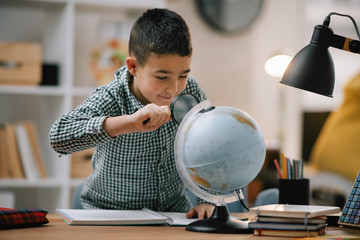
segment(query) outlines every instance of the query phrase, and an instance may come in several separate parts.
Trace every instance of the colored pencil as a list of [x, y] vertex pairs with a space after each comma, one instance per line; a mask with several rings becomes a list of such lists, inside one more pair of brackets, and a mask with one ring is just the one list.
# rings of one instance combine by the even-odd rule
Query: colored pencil
[[275, 166], [280, 178], [282, 179], [283, 178], [282, 171], [281, 170], [277, 159], [274, 159], [274, 162]]

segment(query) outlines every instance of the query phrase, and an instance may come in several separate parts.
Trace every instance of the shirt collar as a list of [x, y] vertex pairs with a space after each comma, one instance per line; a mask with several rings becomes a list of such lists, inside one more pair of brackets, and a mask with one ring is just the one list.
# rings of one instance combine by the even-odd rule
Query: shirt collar
[[120, 68], [115, 74], [117, 78], [121, 78], [120, 79], [124, 84], [124, 88], [126, 97], [124, 98], [125, 104], [128, 114], [132, 114], [145, 106], [133, 95], [133, 94], [130, 89], [129, 85], [132, 80], [133, 82], [133, 77], [126, 66]]

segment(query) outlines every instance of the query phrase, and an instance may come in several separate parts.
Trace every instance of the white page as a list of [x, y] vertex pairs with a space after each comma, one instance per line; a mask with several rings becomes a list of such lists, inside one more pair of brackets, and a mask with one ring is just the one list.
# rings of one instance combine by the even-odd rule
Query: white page
[[[199, 219], [195, 218], [188, 219], [185, 215], [187, 213], [177, 212], [156, 212], [145, 208], [141, 210], [96, 210], [74, 209], [57, 209], [57, 214], [67, 223], [73, 225], [127, 225], [150, 224], [166, 224], [174, 226], [185, 226]], [[235, 217], [231, 216], [232, 219], [238, 219]]]
[[151, 224], [166, 223], [167, 217], [151, 213], [152, 212], [141, 210], [95, 210], [73, 209], [57, 209], [57, 212], [64, 217], [66, 222], [70, 224], [82, 224], [97, 225], [136, 224]]
[[163, 215], [169, 218], [167, 223], [170, 225], [179, 226], [185, 226], [193, 222], [199, 220], [196, 218], [190, 218], [190, 219], [185, 216], [186, 214], [187, 213], [177, 212], [159, 212], [159, 214]]

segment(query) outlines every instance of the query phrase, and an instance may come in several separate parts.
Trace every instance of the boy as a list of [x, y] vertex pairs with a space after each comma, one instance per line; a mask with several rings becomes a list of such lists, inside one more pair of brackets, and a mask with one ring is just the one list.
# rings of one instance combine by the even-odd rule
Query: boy
[[55, 122], [50, 131], [50, 142], [55, 151], [61, 154], [69, 154], [73, 152], [93, 147], [95, 148], [92, 160], [93, 173], [89, 176], [81, 193], [81, 203], [84, 208], [125, 209], [139, 209], [145, 207], [159, 211], [168, 211], [187, 212], [186, 216], [190, 218], [196, 216], [200, 219], [211, 216], [213, 209], [212, 205], [200, 204], [192, 208], [185, 194], [185, 188], [176, 170], [174, 155], [174, 139], [178, 126], [171, 118], [169, 106], [173, 99], [183, 91], [191, 93], [203, 101], [206, 97], [195, 79], [189, 75], [192, 52], [191, 40], [189, 30], [183, 18], [171, 10], [164, 9], [152, 9], [144, 13], [136, 22], [131, 31], [129, 42], [129, 56], [126, 60], [126, 65], [115, 72], [115, 79], [107, 85], [98, 88], [91, 96], [75, 109]]

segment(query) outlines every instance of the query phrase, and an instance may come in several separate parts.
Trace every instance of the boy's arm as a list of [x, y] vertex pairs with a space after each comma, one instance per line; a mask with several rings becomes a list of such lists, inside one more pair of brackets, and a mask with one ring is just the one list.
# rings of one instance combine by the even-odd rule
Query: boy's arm
[[[170, 120], [171, 115], [169, 107], [162, 106], [162, 107], [152, 104], [147, 105], [131, 115], [110, 116], [114, 114], [113, 110], [117, 102], [104, 92], [101, 94], [94, 94], [81, 105], [69, 113], [59, 118], [53, 125], [50, 131], [49, 137], [51, 145], [55, 151], [61, 154], [67, 154], [97, 146], [110, 140], [114, 137], [123, 134], [137, 132], [145, 132], [154, 131], [166, 122]], [[116, 111], [118, 115], [120, 111]]]
[[49, 137], [50, 143], [53, 149], [57, 152], [64, 155], [90, 148], [94, 147], [99, 144], [103, 143], [112, 138], [103, 130], [102, 125], [107, 116], [88, 117], [82, 116], [78, 112], [74, 110], [68, 114], [61, 117], [54, 123], [50, 130]]
[[119, 135], [137, 132], [148, 132], [153, 131], [157, 129], [162, 125], [171, 119], [171, 114], [170, 110], [168, 106], [158, 106], [154, 104], [148, 104], [143, 108], [131, 115], [126, 115], [113, 117], [109, 117], [105, 119], [103, 124], [103, 128], [107, 133], [110, 137], [115, 137]]

